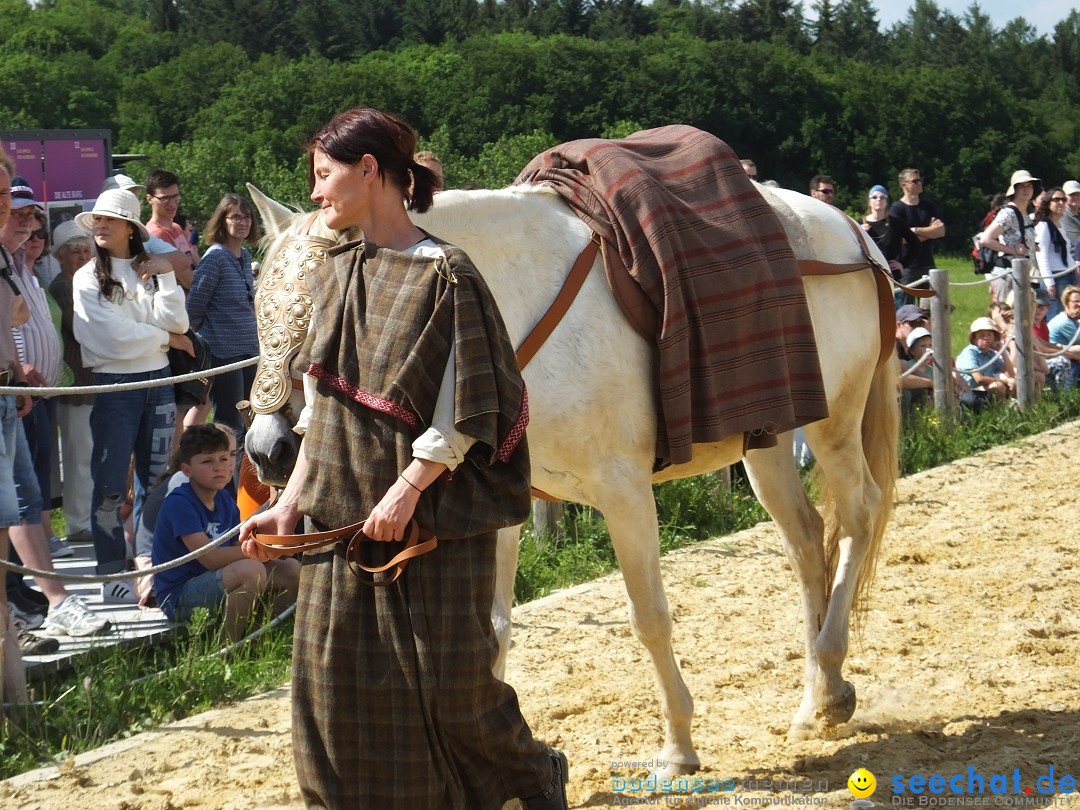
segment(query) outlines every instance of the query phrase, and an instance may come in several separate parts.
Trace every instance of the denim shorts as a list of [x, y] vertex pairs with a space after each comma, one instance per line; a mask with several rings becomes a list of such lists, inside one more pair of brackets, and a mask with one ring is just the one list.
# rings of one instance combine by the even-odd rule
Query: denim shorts
[[0, 529], [20, 524], [18, 500], [13, 475], [16, 447], [16, 439], [18, 424], [14, 395], [0, 395]]
[[173, 592], [161, 607], [171, 621], [185, 623], [189, 622], [195, 609], [199, 607], [206, 607], [212, 615], [222, 610], [226, 596], [221, 569], [206, 572], [189, 580]]

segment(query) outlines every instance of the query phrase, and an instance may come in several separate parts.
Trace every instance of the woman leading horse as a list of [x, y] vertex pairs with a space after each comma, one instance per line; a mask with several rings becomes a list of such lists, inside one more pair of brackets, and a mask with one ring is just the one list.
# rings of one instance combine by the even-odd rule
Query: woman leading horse
[[512, 689], [491, 674], [498, 648], [491, 622], [497, 529], [524, 521], [530, 505], [529, 460], [523, 434], [528, 412], [524, 386], [496, 303], [466, 253], [414, 226], [406, 209], [422, 212], [431, 205], [435, 175], [414, 162], [416, 134], [401, 118], [373, 109], [354, 109], [335, 117], [309, 144], [313, 198], [330, 228], [362, 228], [365, 239], [340, 249], [311, 293], [318, 317], [308, 341], [305, 367], [318, 381], [318, 394], [292, 477], [274, 508], [247, 521], [241, 534], [246, 554], [264, 560], [276, 554], [255, 542], [254, 533], [289, 534], [302, 514], [328, 529], [363, 520], [368, 538], [388, 544], [401, 540], [413, 519], [440, 537], [438, 549], [413, 561], [398, 580], [384, 587], [369, 588], [351, 571], [344, 544], [304, 557], [296, 626], [293, 681], [294, 752], [303, 798], [310, 807], [498, 809], [507, 799], [522, 798], [529, 810], [565, 808], [566, 757], [533, 738]]

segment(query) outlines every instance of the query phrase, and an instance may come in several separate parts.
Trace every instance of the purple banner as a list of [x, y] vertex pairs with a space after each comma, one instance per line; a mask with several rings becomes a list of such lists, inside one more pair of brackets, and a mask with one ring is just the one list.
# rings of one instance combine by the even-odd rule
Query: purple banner
[[36, 199], [41, 200], [43, 180], [41, 141], [37, 140], [5, 140], [0, 144], [15, 164], [15, 174], [27, 180], [34, 191]]
[[110, 159], [106, 149], [106, 141], [99, 139], [72, 140], [48, 140], [44, 141], [45, 171], [45, 183], [44, 187], [45, 201], [49, 203], [96, 199], [106, 175], [106, 166]]

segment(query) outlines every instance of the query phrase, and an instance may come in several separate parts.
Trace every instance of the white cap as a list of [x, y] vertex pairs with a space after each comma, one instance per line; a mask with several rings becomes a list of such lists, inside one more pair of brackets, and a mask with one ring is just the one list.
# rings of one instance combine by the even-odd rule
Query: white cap
[[925, 337], [931, 337], [930, 331], [923, 327], [917, 327], [910, 332], [906, 340], [907, 348], [910, 349], [918, 339]]
[[1080, 183], [1075, 180], [1069, 180], [1064, 183], [1063, 187], [1063, 191], [1068, 195], [1075, 193], [1080, 193]]

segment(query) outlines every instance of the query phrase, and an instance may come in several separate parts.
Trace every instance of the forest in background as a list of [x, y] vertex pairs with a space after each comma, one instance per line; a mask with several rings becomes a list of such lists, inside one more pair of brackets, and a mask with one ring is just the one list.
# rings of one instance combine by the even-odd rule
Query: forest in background
[[509, 183], [530, 157], [555, 143], [585, 137], [618, 137], [643, 128], [682, 122], [710, 131], [758, 163], [760, 176], [805, 193], [811, 175], [828, 173], [838, 182], [838, 205], [862, 211], [868, 186], [881, 181], [898, 197], [897, 170], [918, 166], [949, 227], [949, 247], [960, 250], [981, 221], [986, 193], [1005, 190], [1011, 171], [1024, 167], [1050, 184], [1080, 178], [1080, 13], [1074, 10], [1044, 37], [1020, 17], [998, 30], [975, 4], [959, 18], [928, 0], [917, 0], [905, 19], [883, 31], [869, 0], [814, 0], [812, 22], [794, 0], [274, 0], [0, 0], [0, 128], [104, 128], [113, 131], [114, 151], [144, 153], [151, 159], [127, 167], [137, 179], [157, 165], [181, 175], [186, 213], [203, 220], [226, 191], [242, 191], [247, 180], [284, 202], [306, 203], [307, 172], [301, 145], [331, 116], [352, 106], [374, 105], [403, 114], [444, 162], [448, 186], [498, 187]]

